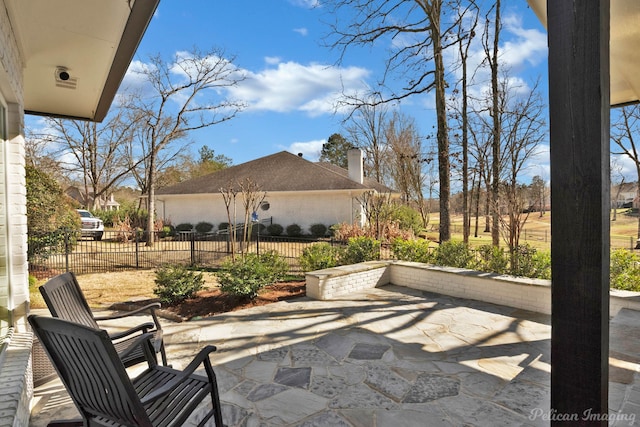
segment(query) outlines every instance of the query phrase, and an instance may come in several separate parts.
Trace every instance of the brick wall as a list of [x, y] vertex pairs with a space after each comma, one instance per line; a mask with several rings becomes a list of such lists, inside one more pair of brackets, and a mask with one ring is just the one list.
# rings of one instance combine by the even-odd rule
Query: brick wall
[[[551, 282], [546, 280], [523, 278], [449, 267], [442, 267], [419, 263], [399, 261], [370, 262], [310, 272], [306, 274], [307, 288], [307, 295], [312, 298], [326, 300], [348, 297], [351, 292], [390, 284], [456, 297], [482, 301], [551, 315]], [[640, 310], [640, 293], [626, 291], [610, 290], [610, 315], [614, 316], [622, 308]]]
[[0, 358], [0, 386], [0, 426], [15, 427], [28, 425], [30, 414], [30, 401], [33, 395], [33, 383], [31, 375], [31, 353], [32, 333], [16, 333], [10, 332], [7, 342], [7, 347]]

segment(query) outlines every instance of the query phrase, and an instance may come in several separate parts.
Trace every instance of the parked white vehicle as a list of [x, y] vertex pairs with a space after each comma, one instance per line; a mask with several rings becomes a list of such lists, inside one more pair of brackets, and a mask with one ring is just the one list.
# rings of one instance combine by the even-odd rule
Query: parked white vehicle
[[104, 231], [103, 221], [95, 217], [87, 210], [77, 209], [77, 211], [81, 218], [81, 233], [82, 237], [92, 237], [94, 240], [99, 241], [102, 239]]

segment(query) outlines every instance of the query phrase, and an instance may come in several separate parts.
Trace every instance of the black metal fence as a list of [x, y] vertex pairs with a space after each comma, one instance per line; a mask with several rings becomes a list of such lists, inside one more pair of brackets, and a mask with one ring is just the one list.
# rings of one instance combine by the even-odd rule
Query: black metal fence
[[[153, 269], [166, 264], [182, 264], [205, 268], [215, 268], [235, 250], [256, 253], [274, 250], [288, 261], [291, 274], [302, 274], [299, 258], [305, 248], [320, 241], [325, 241], [340, 246], [341, 242], [325, 239], [300, 238], [254, 235], [248, 243], [237, 241], [232, 243], [228, 234], [185, 232], [172, 236], [166, 236], [158, 232], [154, 234], [154, 241], [151, 245], [146, 233], [127, 233], [106, 231], [100, 241], [85, 237], [74, 231], [67, 231], [52, 235], [29, 237], [31, 271], [39, 271], [41, 275], [52, 275], [67, 271], [73, 271], [77, 274], [97, 273], [141, 269]], [[241, 246], [248, 244], [247, 249]]]

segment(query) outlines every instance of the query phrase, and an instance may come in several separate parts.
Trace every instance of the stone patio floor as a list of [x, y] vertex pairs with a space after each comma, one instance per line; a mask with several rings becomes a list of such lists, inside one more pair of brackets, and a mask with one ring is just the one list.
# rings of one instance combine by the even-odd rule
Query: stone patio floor
[[[210, 356], [218, 377], [224, 422], [227, 426], [372, 427], [392, 426], [549, 426], [550, 372], [550, 316], [487, 303], [455, 298], [389, 285], [356, 293], [342, 300], [320, 301], [302, 298], [215, 316], [208, 319], [179, 323], [163, 320], [169, 362], [176, 368], [184, 367], [201, 347], [208, 344], [217, 345], [218, 351]], [[640, 424], [640, 312], [623, 310], [611, 321], [610, 342], [610, 425], [624, 426]], [[72, 418], [78, 413], [58, 379], [36, 388], [30, 427], [44, 426], [51, 420]], [[106, 329], [121, 328], [117, 321], [112, 321]], [[198, 410], [192, 418], [194, 423], [201, 414]]]

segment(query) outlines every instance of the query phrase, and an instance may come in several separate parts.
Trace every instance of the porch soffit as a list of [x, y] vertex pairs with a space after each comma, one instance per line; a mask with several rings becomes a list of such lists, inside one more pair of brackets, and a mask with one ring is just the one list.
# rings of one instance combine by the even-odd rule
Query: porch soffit
[[[104, 118], [159, 1], [160, 0], [4, 0], [23, 61], [24, 107], [26, 113], [93, 120], [99, 121]], [[68, 80], [59, 79], [61, 66], [68, 72]]]
[[[638, 47], [640, 43], [640, 2], [636, 0], [612, 0], [610, 6], [610, 98], [612, 107], [640, 101], [640, 51]], [[547, 0], [527, 0], [529, 4], [543, 25], [547, 27]]]

